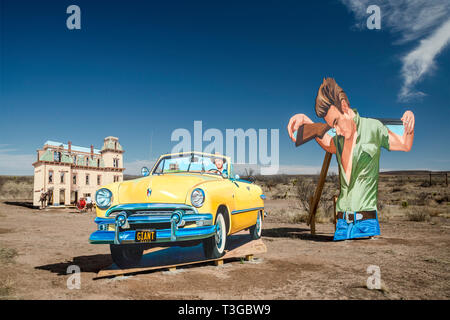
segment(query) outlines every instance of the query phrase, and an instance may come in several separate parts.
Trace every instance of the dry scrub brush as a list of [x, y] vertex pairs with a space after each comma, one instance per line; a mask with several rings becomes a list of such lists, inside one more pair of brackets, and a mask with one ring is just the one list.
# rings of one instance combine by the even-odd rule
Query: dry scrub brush
[[0, 199], [4, 200], [15, 199], [33, 199], [33, 177], [25, 176], [0, 176]]
[[[329, 222], [333, 221], [334, 213], [333, 197], [338, 194], [339, 190], [337, 184], [337, 179], [333, 178], [327, 183], [325, 183], [320, 200], [319, 199], [318, 209], [316, 215], [316, 220], [319, 222]], [[307, 216], [310, 211], [310, 200], [314, 195], [318, 181], [318, 175], [311, 178], [305, 177], [299, 177], [296, 182], [295, 186], [296, 190], [296, 194], [300, 207], [305, 211]], [[302, 213], [296, 220], [300, 222], [305, 222], [306, 218]]]

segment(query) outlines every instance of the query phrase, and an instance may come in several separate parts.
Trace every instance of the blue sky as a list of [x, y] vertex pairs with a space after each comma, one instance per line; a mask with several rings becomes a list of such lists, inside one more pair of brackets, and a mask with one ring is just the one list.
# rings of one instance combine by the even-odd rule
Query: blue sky
[[[426, 56], [426, 48], [420, 47], [424, 40], [432, 37], [445, 21], [438, 17], [431, 24], [426, 20], [420, 34], [413, 34], [417, 28], [395, 25], [399, 8], [387, 6], [384, 1], [379, 1], [383, 14], [381, 30], [369, 30], [363, 27], [366, 17], [359, 8], [366, 1], [226, 1], [39, 1], [1, 0], [0, 174], [32, 174], [36, 151], [46, 140], [69, 141], [76, 145], [101, 147], [104, 136], [118, 136], [125, 150], [126, 173], [136, 173], [139, 166], [168, 151], [176, 144], [170, 140], [172, 131], [178, 128], [193, 130], [194, 120], [203, 121], [203, 129], [263, 128], [280, 130], [280, 163], [285, 171], [317, 172], [325, 155], [317, 144], [311, 142], [297, 149], [289, 139], [285, 128], [289, 119], [294, 113], [307, 113], [315, 122], [314, 101], [318, 87], [325, 76], [333, 76], [348, 95], [351, 106], [357, 108], [362, 116], [400, 118], [405, 110], [411, 109], [416, 115], [415, 141], [411, 153], [382, 152], [382, 169], [417, 169], [450, 170], [449, 128], [450, 108], [450, 53], [447, 39], [439, 39], [441, 47], [410, 89], [411, 95], [405, 99], [399, 96], [408, 75], [404, 73], [407, 57], [417, 49]], [[66, 26], [66, 7], [76, 3], [81, 9], [81, 30], [68, 30]], [[445, 1], [440, 11], [449, 9]], [[415, 1], [426, 8], [427, 2]]]

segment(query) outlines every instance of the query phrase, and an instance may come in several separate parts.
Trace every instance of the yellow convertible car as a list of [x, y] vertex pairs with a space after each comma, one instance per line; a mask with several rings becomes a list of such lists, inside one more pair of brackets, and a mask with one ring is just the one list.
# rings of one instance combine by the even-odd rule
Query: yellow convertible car
[[191, 246], [203, 243], [204, 252], [207, 259], [220, 258], [224, 253], [227, 236], [248, 228], [253, 239], [261, 237], [262, 222], [264, 218], [264, 195], [260, 187], [248, 181], [242, 180], [235, 174], [229, 157], [197, 152], [185, 152], [183, 153], [162, 155], [157, 161], [151, 171], [144, 167], [142, 171], [143, 177], [123, 182], [118, 182], [104, 186], [96, 192], [97, 215], [95, 222], [98, 226], [98, 230], [92, 233], [89, 240], [94, 244], [109, 244], [113, 261], [121, 268], [130, 267], [139, 263], [144, 250], [155, 244], [159, 246]]

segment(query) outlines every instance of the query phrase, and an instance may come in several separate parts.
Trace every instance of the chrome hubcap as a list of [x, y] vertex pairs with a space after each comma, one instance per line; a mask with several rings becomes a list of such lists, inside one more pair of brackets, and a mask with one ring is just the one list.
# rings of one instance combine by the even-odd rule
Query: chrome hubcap
[[259, 212], [258, 214], [256, 228], [257, 233], [259, 236], [261, 229], [261, 215]]
[[222, 244], [222, 227], [220, 221], [218, 221], [216, 225], [216, 233], [215, 237], [216, 243], [218, 248], [220, 248]]

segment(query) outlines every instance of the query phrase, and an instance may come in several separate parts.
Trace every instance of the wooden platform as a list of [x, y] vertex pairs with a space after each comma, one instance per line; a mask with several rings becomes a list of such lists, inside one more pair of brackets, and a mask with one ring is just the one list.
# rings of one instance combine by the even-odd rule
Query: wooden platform
[[267, 248], [261, 239], [255, 240], [251, 240], [250, 236], [247, 234], [238, 234], [228, 237], [226, 251], [225, 255], [219, 259], [205, 259], [202, 244], [192, 247], [158, 247], [152, 248], [144, 252], [144, 255], [139, 265], [135, 267], [127, 269], [120, 269], [115, 263], [107, 268], [99, 271], [97, 275], [96, 279], [100, 278], [147, 272], [157, 270], [168, 270], [173, 271], [179, 267], [198, 264], [210, 263], [214, 263], [214, 265], [219, 266], [223, 264], [225, 260], [243, 258], [248, 261], [253, 259], [253, 255], [260, 254], [267, 252]]

